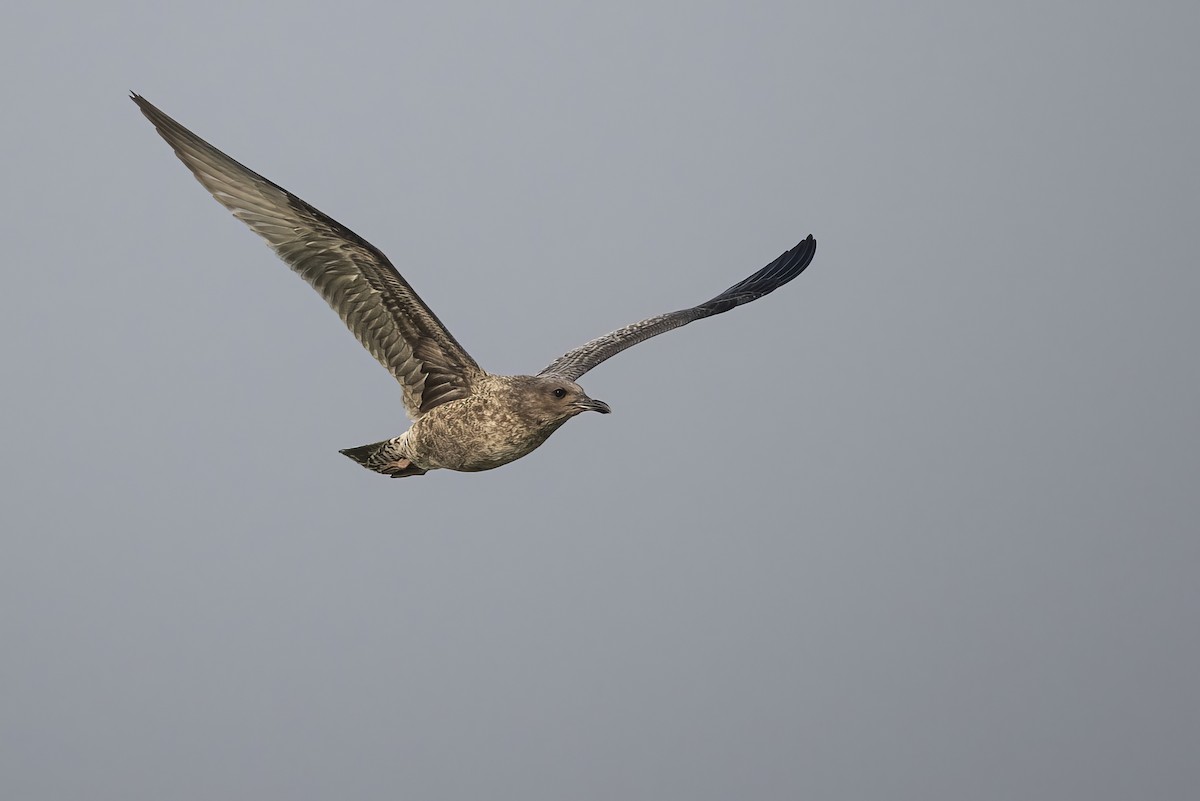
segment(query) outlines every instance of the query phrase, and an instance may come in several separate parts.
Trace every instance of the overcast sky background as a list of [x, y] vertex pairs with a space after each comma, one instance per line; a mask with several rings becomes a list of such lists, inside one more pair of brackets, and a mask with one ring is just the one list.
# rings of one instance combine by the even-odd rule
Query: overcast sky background
[[[0, 528], [0, 796], [9, 799], [1009, 799], [1191, 799], [1200, 783], [1200, 542], [1197, 531], [1200, 163], [1200, 6], [1193, 2], [837, 3], [217, 3], [170, 10], [137, 2], [21, 4], [0, 29], [6, 291], [0, 295], [0, 355], [5, 371]], [[406, 429], [398, 388], [318, 298], [195, 182], [125, 96], [130, 89], [381, 247], [478, 361], [493, 372], [535, 372], [566, 349], [623, 324], [711, 297], [813, 232], [819, 252], [805, 275], [765, 300], [641, 345], [588, 374], [581, 383], [615, 412], [575, 419], [532, 456], [494, 472], [386, 480], [336, 453]]]

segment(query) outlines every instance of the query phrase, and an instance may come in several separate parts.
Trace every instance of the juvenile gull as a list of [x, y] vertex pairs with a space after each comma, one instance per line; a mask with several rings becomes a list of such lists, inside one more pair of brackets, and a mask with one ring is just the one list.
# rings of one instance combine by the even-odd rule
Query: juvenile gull
[[795, 278], [810, 264], [815, 252], [815, 240], [811, 235], [754, 274], [700, 305], [648, 318], [598, 338], [567, 352], [536, 375], [496, 376], [479, 367], [378, 249], [306, 202], [219, 151], [136, 94], [131, 98], [212, 196], [269, 243], [278, 256], [320, 293], [364, 346], [398, 381], [412, 426], [399, 437], [340, 451], [366, 468], [394, 477], [416, 476], [438, 468], [469, 472], [492, 469], [529, 454], [570, 418], [587, 410], [609, 414], [609, 405], [588, 396], [575, 381], [603, 361], [648, 338], [760, 298]]

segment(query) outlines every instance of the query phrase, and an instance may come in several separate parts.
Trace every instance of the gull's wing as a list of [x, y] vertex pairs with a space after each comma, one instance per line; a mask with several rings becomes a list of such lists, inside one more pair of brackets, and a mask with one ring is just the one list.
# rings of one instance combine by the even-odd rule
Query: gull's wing
[[757, 272], [706, 302], [694, 307], [651, 317], [595, 339], [566, 353], [541, 371], [540, 375], [556, 375], [575, 380], [604, 361], [637, 343], [700, 319], [725, 312], [735, 307], [755, 300], [786, 284], [800, 274], [812, 260], [817, 245], [812, 235]]
[[473, 382], [486, 374], [466, 352], [378, 249], [306, 202], [219, 151], [136, 94], [131, 97], [179, 157], [214, 198], [268, 242], [281, 259], [318, 291], [364, 346], [401, 383], [405, 406], [413, 419], [443, 403], [468, 396]]

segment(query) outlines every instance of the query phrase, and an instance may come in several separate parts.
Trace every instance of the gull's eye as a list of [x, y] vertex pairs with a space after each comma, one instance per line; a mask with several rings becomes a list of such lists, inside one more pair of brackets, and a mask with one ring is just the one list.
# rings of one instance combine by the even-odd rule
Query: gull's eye
[[563, 398], [566, 394], [566, 390], [562, 388], [557, 388], [553, 391], [553, 395], [557, 398]]

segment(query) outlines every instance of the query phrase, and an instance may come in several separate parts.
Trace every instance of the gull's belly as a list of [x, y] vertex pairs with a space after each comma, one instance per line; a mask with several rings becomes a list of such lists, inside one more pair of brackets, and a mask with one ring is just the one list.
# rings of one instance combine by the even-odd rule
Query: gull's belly
[[409, 450], [412, 461], [426, 469], [447, 469], [466, 472], [484, 471], [498, 467], [525, 456], [543, 443], [564, 421], [549, 424], [525, 418], [521, 415], [475, 399], [464, 399], [437, 407], [413, 424], [409, 438]]

